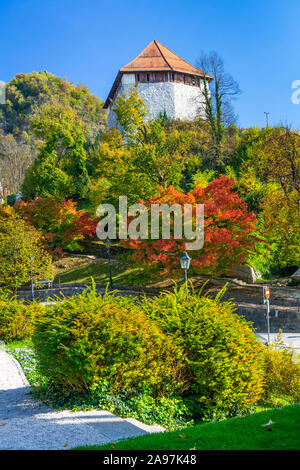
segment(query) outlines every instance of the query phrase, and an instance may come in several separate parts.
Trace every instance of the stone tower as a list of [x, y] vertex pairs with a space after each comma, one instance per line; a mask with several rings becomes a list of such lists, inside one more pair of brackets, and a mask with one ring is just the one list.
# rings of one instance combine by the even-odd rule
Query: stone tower
[[197, 117], [204, 117], [203, 77], [205, 75], [208, 82], [214, 79], [209, 75], [204, 73], [199, 69], [191, 65], [154, 39], [137, 57], [119, 70], [115, 80], [104, 105], [108, 110], [108, 128], [118, 127], [115, 114], [113, 110], [114, 101], [121, 94], [128, 93], [129, 89], [138, 83], [138, 91], [139, 95], [144, 101], [149, 111], [148, 119], [153, 119], [158, 117], [162, 113], [166, 112], [168, 118], [173, 119], [193, 120]]

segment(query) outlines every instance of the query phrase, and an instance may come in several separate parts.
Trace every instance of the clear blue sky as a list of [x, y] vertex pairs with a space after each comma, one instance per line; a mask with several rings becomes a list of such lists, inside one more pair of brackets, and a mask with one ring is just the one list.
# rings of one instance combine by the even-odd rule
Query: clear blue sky
[[294, 80], [300, 80], [300, 0], [204, 0], [138, 0], [0, 0], [0, 80], [9, 81], [16, 73], [46, 70], [76, 83], [81, 82], [88, 86], [91, 92], [105, 99], [118, 69], [134, 58], [152, 39], [156, 39], [194, 65], [201, 51], [216, 50], [224, 59], [226, 68], [240, 84], [243, 93], [235, 105], [240, 117], [239, 124], [244, 127], [255, 125], [263, 126], [265, 122], [264, 111], [270, 111], [270, 124], [289, 123], [300, 130], [300, 104], [296, 105], [291, 102], [292, 89], [291, 85]]

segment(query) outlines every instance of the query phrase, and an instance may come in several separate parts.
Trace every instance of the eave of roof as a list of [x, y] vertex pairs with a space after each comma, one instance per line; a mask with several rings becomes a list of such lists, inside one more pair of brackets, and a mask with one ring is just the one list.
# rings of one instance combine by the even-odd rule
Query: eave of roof
[[159, 71], [169, 71], [183, 73], [201, 77], [205, 76], [208, 81], [212, 81], [213, 77], [207, 74], [190, 64], [161, 44], [157, 41], [153, 40], [135, 59], [120, 69], [115, 80], [103, 107], [107, 108], [114, 97], [123, 73], [129, 73]]

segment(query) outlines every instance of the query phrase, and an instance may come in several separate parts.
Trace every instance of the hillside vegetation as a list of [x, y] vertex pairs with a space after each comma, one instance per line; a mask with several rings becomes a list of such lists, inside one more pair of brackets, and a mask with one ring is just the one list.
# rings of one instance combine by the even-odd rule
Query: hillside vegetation
[[71, 109], [74, 115], [83, 126], [86, 143], [92, 143], [100, 132], [104, 131], [106, 127], [106, 112], [103, 108], [103, 102], [96, 96], [91, 94], [86, 86], [69, 82], [46, 71], [26, 74], [22, 73], [18, 74], [6, 85], [6, 105], [0, 105], [0, 164], [1, 184], [9, 192], [15, 192], [20, 190], [26, 170], [36, 156], [38, 147], [41, 139], [32, 131], [32, 121], [45, 105], [55, 107], [59, 104], [62, 109]]

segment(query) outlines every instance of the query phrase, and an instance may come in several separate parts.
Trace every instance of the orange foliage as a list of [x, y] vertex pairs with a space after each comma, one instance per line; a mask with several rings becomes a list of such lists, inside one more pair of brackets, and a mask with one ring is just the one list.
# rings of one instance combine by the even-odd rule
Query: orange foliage
[[[204, 247], [200, 250], [195, 250], [190, 252], [192, 259], [191, 265], [194, 271], [208, 275], [226, 273], [233, 265], [243, 263], [249, 252], [253, 249], [256, 238], [254, 234], [256, 218], [254, 213], [247, 213], [247, 204], [241, 200], [238, 194], [231, 190], [234, 184], [233, 180], [222, 175], [204, 188], [197, 187], [187, 194], [182, 193], [171, 186], [166, 189], [159, 187], [159, 193], [143, 204], [148, 207], [152, 204], [159, 204], [166, 203], [170, 206], [176, 203], [181, 205], [192, 204], [194, 211], [196, 204], [204, 204]], [[149, 240], [129, 240], [124, 243], [137, 251], [132, 257], [139, 263], [146, 265], [150, 263], [156, 266], [165, 273], [180, 269], [179, 258], [185, 248], [185, 239], [179, 240], [174, 238], [171, 231], [171, 239]]]

